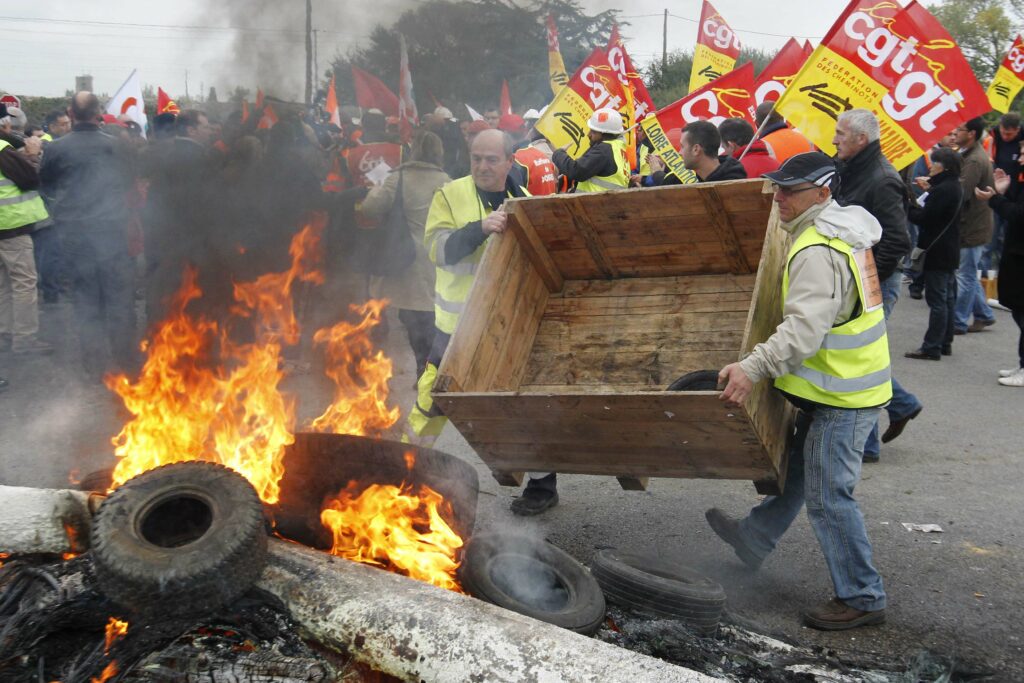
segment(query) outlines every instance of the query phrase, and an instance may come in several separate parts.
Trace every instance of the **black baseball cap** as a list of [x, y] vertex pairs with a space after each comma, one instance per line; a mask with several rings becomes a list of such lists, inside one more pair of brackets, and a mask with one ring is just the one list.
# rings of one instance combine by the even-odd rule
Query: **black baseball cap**
[[834, 161], [824, 153], [815, 151], [796, 155], [787, 160], [778, 170], [761, 175], [779, 186], [792, 186], [808, 182], [820, 187], [827, 185], [836, 173], [836, 169]]

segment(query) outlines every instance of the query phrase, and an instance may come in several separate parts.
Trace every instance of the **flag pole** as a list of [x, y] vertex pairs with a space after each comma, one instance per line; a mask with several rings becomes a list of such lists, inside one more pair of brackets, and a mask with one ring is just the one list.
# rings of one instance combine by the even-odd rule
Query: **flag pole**
[[769, 118], [771, 113], [774, 112], [778, 100], [774, 100], [772, 103], [772, 107], [766, 115], [764, 119], [754, 134], [754, 135], [738, 159], [740, 162], [746, 155], [755, 141], [756, 141], [767, 124]]

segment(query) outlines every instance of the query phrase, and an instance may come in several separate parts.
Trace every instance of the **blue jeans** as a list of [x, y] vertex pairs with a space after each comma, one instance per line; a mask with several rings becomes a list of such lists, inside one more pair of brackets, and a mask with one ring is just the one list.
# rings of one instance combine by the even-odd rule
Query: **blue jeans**
[[955, 312], [954, 326], [956, 330], [966, 331], [973, 313], [975, 320], [994, 321], [994, 315], [988, 304], [982, 287], [977, 274], [979, 263], [986, 245], [980, 245], [973, 247], [960, 248], [960, 264], [957, 274], [958, 291]]
[[993, 237], [989, 244], [984, 247], [982, 255], [979, 262], [979, 268], [985, 274], [1000, 262], [1007, 222], [994, 211], [994, 226]]
[[[904, 390], [897, 380], [893, 376], [892, 383], [893, 396], [889, 404], [885, 407], [891, 421], [903, 419], [923, 406], [916, 396]], [[902, 273], [898, 271], [880, 283], [883, 300], [883, 310], [887, 321], [898, 300], [902, 281]], [[865, 453], [876, 458], [880, 452], [879, 428], [877, 422], [868, 436], [864, 449]]]
[[925, 299], [930, 309], [929, 322], [921, 348], [925, 353], [935, 356], [940, 355], [943, 347], [952, 345], [953, 339], [953, 321], [956, 298], [956, 275], [951, 271], [927, 271], [923, 271], [925, 287]]
[[804, 505], [827, 564], [838, 599], [855, 609], [874, 611], [886, 608], [886, 597], [881, 576], [872, 564], [872, 549], [861, 512], [852, 494], [860, 477], [864, 443], [873, 425], [877, 424], [879, 409], [844, 409], [820, 406], [811, 412], [799, 411], [790, 452], [784, 490], [782, 496], [768, 496], [739, 524], [740, 536], [755, 554], [763, 559], [773, 550]]

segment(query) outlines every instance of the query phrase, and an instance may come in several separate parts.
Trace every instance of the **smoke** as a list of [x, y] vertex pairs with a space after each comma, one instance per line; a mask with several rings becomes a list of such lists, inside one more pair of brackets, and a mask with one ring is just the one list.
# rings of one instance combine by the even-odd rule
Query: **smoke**
[[[203, 66], [204, 73], [214, 77], [218, 90], [226, 92], [238, 85], [254, 91], [259, 86], [269, 95], [292, 101], [302, 101], [305, 81], [305, 2], [298, 0], [229, 0], [221, 4], [209, 4], [198, 19], [205, 25], [237, 27], [234, 38], [225, 40], [209, 39], [225, 46]], [[411, 0], [381, 0], [371, 3], [344, 3], [331, 0], [314, 0], [312, 6], [317, 58], [314, 87], [322, 78], [335, 56], [344, 55], [364, 41], [378, 24], [389, 26], [405, 11], [417, 5]]]

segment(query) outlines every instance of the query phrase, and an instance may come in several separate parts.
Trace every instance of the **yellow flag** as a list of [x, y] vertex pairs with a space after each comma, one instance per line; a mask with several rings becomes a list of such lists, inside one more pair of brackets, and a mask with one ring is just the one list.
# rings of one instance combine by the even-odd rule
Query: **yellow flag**
[[1024, 35], [1018, 34], [1011, 48], [998, 69], [987, 92], [988, 99], [993, 109], [1001, 113], [1005, 113], [1009, 111], [1011, 104], [1024, 85]]
[[735, 33], [707, 0], [704, 0], [698, 30], [698, 38], [694, 53], [688, 91], [693, 92], [733, 70], [739, 55], [740, 43]]
[[553, 94], [557, 96], [562, 89], [568, 82], [568, 77], [560, 51], [556, 26], [553, 15], [549, 14], [547, 18], [547, 30], [549, 73], [549, 79]]

